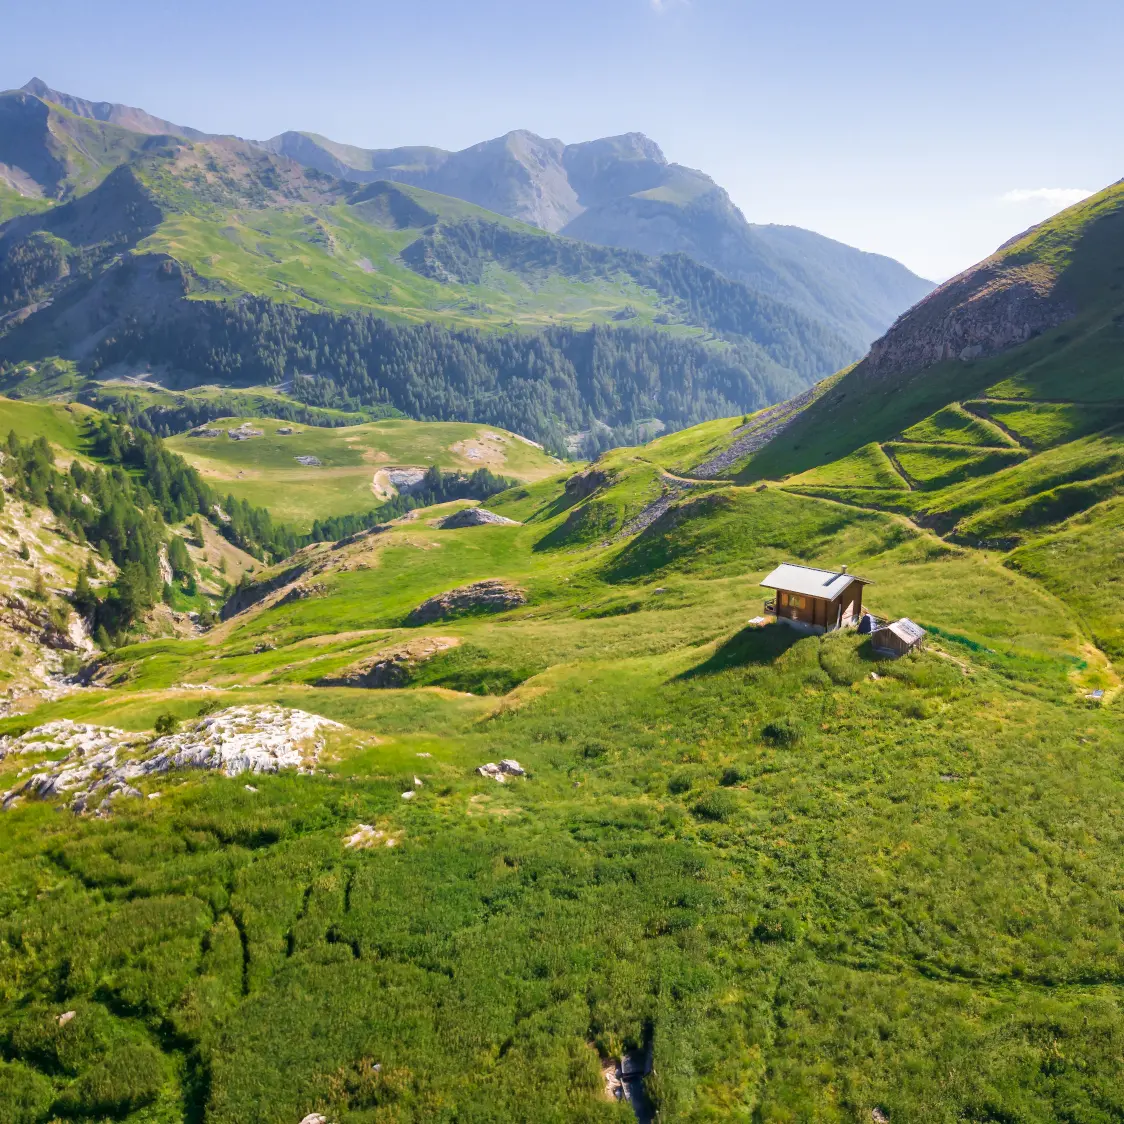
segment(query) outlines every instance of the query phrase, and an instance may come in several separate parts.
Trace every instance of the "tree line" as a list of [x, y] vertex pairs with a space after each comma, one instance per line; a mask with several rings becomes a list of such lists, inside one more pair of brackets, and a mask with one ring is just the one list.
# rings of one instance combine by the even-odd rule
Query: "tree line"
[[394, 518], [415, 507], [461, 498], [485, 499], [513, 483], [482, 468], [468, 475], [430, 468], [419, 490], [408, 496], [399, 496], [365, 513], [317, 521], [307, 534], [273, 520], [268, 510], [228, 495], [223, 501], [187, 462], [165, 448], [161, 439], [118, 418], [102, 416], [90, 421], [88, 435], [91, 451], [100, 464], [89, 468], [76, 458], [65, 472], [56, 468], [54, 454], [45, 436], [23, 441], [13, 430], [3, 444], [0, 471], [15, 499], [51, 510], [65, 533], [116, 566], [116, 578], [104, 589], [95, 589], [90, 580], [99, 572], [93, 558], [80, 574], [71, 600], [104, 648], [120, 643], [130, 627], [162, 599], [170, 600], [173, 592], [165, 579], [165, 561], [174, 579], [193, 595], [196, 590], [196, 571], [183, 537], [169, 528], [190, 522], [195, 540], [202, 544], [202, 518], [211, 522], [227, 540], [263, 562], [279, 561], [312, 542], [336, 540]]
[[390, 406], [420, 420], [471, 420], [501, 426], [539, 441], [557, 455], [564, 455], [566, 435], [604, 423], [615, 429], [657, 416], [672, 430], [716, 417], [752, 411], [801, 391], [813, 380], [771, 360], [760, 347], [747, 341], [717, 345], [640, 327], [556, 327], [537, 334], [457, 332], [431, 324], [397, 325], [372, 314], [315, 311], [248, 296], [236, 302], [182, 301], [174, 314], [153, 321], [133, 322], [108, 335], [95, 351], [94, 367], [143, 361], [192, 372], [197, 381], [247, 385], [293, 380], [292, 395], [313, 407], [345, 401], [360, 408]]

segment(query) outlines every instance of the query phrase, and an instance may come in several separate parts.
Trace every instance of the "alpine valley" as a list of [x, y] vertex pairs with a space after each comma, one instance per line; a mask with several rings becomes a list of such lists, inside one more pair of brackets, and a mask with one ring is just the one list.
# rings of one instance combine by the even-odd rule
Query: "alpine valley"
[[[35, 83], [0, 98], [0, 350], [0, 1119], [18, 1124], [477, 1124], [1104, 1122], [1124, 1119], [1124, 729], [1120, 716], [1124, 626], [1124, 180], [1060, 213], [935, 290], [900, 267], [799, 230], [747, 224], [720, 189], [637, 134], [571, 146], [518, 133], [462, 151], [363, 151], [298, 132], [259, 142], [205, 135], [120, 105], [86, 102]], [[777, 585], [780, 566], [803, 582], [862, 583], [864, 626], [797, 628], [816, 587]], [[895, 621], [908, 653], [877, 641]]]
[[504, 424], [561, 452], [570, 434], [593, 434], [592, 450], [613, 442], [604, 435], [655, 418], [666, 429], [778, 402], [859, 357], [896, 316], [932, 287], [896, 263], [793, 228], [751, 226], [708, 176], [666, 162], [656, 145], [638, 134], [569, 146], [519, 133], [454, 154], [428, 148], [366, 153], [293, 132], [263, 143], [201, 134], [128, 107], [80, 100], [36, 81], [0, 97], [0, 236], [0, 361], [74, 360], [83, 376], [154, 373], [167, 385], [279, 383], [301, 376], [300, 397], [320, 405], [392, 406], [413, 416]]

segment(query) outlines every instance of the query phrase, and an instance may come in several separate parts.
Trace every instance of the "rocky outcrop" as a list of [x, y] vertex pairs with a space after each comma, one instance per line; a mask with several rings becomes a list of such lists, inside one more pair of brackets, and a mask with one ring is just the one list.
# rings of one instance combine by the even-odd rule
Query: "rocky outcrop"
[[342, 728], [338, 722], [299, 710], [268, 705], [227, 708], [193, 723], [188, 730], [150, 740], [147, 735], [127, 733], [118, 729], [58, 720], [19, 735], [0, 738], [0, 760], [10, 754], [64, 754], [60, 759], [46, 763], [21, 785], [3, 795], [1, 804], [6, 809], [22, 798], [69, 798], [72, 810], [80, 813], [119, 795], [140, 797], [135, 781], [177, 769], [203, 768], [234, 776], [244, 773], [274, 773], [284, 769], [311, 772], [323, 747], [325, 730]]
[[410, 682], [417, 667], [442, 652], [457, 646], [460, 642], [459, 638], [445, 637], [426, 637], [406, 642], [376, 653], [332, 676], [323, 678], [318, 685], [382, 689], [404, 687]]
[[517, 521], [492, 512], [480, 507], [469, 507], [461, 510], [441, 520], [439, 526], [443, 529], [453, 529], [489, 525], [519, 525]]
[[868, 377], [882, 378], [920, 369], [950, 360], [968, 361], [998, 354], [1062, 323], [1074, 314], [1074, 309], [1055, 296], [1053, 271], [1040, 264], [1011, 265], [1000, 255], [996, 255], [948, 281], [898, 319], [888, 332], [873, 344], [861, 367]]
[[275, 607], [281, 606], [323, 595], [326, 591], [326, 587], [321, 583], [308, 583], [298, 582], [276, 602]]
[[492, 762], [479, 766], [474, 770], [477, 774], [494, 780], [502, 784], [509, 776], [522, 777], [526, 775], [525, 769], [514, 759], [505, 759], [497, 764]]
[[406, 618], [407, 625], [421, 625], [458, 616], [476, 613], [498, 613], [526, 604], [527, 598], [524, 590], [510, 582], [498, 579], [488, 579], [451, 590], [428, 599], [413, 610]]
[[307, 567], [302, 563], [285, 570], [270, 578], [237, 588], [224, 604], [220, 614], [222, 620], [227, 620], [264, 600], [271, 594], [289, 584], [297, 581], [305, 574]]
[[16, 593], [0, 594], [0, 624], [51, 649], [61, 651], [86, 651], [89, 647], [81, 638], [83, 633], [70, 627], [60, 628], [52, 619], [46, 608], [33, 604]]
[[585, 470], [575, 474], [567, 479], [564, 486], [565, 494], [568, 500], [576, 502], [588, 497], [609, 484], [611, 479], [610, 474], [603, 469], [596, 466], [592, 466]]

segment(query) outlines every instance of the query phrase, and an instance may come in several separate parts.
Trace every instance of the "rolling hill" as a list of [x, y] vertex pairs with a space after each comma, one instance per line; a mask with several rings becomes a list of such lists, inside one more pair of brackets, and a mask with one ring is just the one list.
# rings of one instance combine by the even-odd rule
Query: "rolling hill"
[[[1103, 1105], [1121, 1105], [1119, 842], [1121, 739], [1115, 674], [1078, 609], [1004, 555], [950, 540], [904, 515], [776, 485], [684, 476], [746, 427], [736, 418], [714, 421], [489, 498], [487, 506], [513, 523], [452, 529], [450, 503], [333, 543], [312, 544], [254, 576], [227, 619], [201, 636], [121, 645], [88, 669], [96, 688], [61, 685], [0, 722], [3, 974], [12, 1000], [0, 1015], [0, 1104], [39, 1124], [63, 1114], [143, 1121], [286, 1124], [315, 1112], [345, 1124], [430, 1120], [448, 1104], [464, 1117], [552, 1121], [633, 1119], [615, 1091], [625, 1069], [638, 1110], [670, 1121], [790, 1119], [1101, 1119]], [[745, 623], [760, 613], [759, 579], [781, 558], [852, 568], [872, 581], [868, 602], [882, 616], [908, 614], [929, 629], [928, 650], [894, 663], [853, 632], [819, 637]], [[999, 422], [950, 405], [897, 444], [1012, 451]], [[1001, 424], [1046, 438], [1058, 423], [1029, 407]], [[886, 467], [869, 453], [866, 471], [881, 479]], [[1071, 531], [1062, 550], [1094, 543]]]

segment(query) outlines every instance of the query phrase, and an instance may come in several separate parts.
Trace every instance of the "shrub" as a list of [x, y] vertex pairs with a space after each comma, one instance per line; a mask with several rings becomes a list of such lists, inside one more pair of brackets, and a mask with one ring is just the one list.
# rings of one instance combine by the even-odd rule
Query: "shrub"
[[737, 801], [733, 794], [723, 789], [717, 789], [703, 795], [695, 804], [692, 810], [698, 818], [710, 821], [725, 822], [736, 811]]
[[159, 1051], [147, 1043], [121, 1047], [85, 1073], [58, 1099], [57, 1108], [67, 1115], [100, 1116], [123, 1116], [152, 1102], [158, 1094], [165, 1078], [163, 1060]]
[[693, 785], [694, 779], [692, 774], [688, 772], [680, 772], [669, 778], [667, 786], [670, 794], [679, 795], [688, 792]]
[[799, 934], [798, 920], [791, 910], [773, 909], [765, 909], [759, 917], [754, 927], [753, 934], [755, 939], [762, 942], [793, 941]]
[[799, 724], [790, 719], [785, 718], [771, 721], [762, 728], [761, 735], [765, 741], [782, 748], [789, 748], [794, 746], [802, 740], [803, 732]]
[[157, 717], [154, 725], [154, 729], [157, 735], [163, 736], [173, 734], [178, 728], [179, 722], [175, 715], [169, 712], [165, 712]]
[[731, 787], [739, 785], [745, 782], [749, 777], [749, 771], [743, 766], [736, 765], [728, 767], [724, 770], [720, 779], [720, 785], [727, 787]]
[[19, 1064], [0, 1061], [0, 1103], [3, 1107], [3, 1118], [6, 1124], [34, 1124], [46, 1118], [53, 1094], [50, 1082], [30, 1068]]

